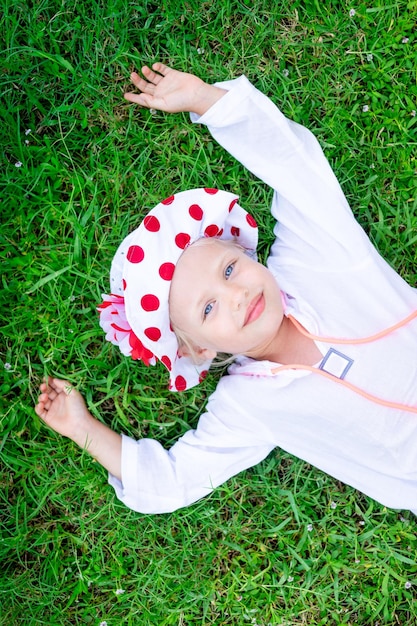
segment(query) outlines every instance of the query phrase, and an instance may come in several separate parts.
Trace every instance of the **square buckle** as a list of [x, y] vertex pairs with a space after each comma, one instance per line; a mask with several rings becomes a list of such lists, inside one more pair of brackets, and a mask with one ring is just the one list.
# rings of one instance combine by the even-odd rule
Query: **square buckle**
[[322, 370], [340, 379], [344, 379], [347, 373], [354, 362], [354, 360], [344, 354], [333, 348], [330, 348], [324, 357], [320, 364], [318, 369]]

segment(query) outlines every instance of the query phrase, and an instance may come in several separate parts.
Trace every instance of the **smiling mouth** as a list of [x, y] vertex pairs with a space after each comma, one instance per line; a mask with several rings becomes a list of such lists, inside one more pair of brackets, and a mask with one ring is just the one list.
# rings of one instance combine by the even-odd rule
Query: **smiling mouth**
[[258, 319], [263, 312], [265, 307], [265, 299], [263, 293], [255, 297], [250, 303], [247, 310], [244, 322], [244, 326], [248, 325]]

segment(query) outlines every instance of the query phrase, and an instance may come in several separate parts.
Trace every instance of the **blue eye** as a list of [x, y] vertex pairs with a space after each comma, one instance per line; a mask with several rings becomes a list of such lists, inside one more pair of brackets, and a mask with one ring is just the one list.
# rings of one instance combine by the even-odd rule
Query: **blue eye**
[[232, 273], [234, 268], [234, 264], [231, 264], [227, 266], [224, 273], [225, 277], [225, 278], [229, 278]]
[[213, 304], [210, 303], [205, 307], [204, 312], [204, 317], [206, 317], [211, 311], [213, 307]]

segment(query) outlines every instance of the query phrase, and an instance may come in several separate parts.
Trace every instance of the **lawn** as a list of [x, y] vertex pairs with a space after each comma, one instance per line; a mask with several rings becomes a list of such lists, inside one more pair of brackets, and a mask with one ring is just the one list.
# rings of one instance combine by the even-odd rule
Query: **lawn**
[[0, 0], [1, 46], [1, 261], [2, 265], [0, 369], [1, 373], [0, 462], [0, 625], [185, 626], [415, 625], [417, 621], [417, 522], [411, 512], [390, 510], [278, 449], [257, 466], [233, 478], [197, 504], [168, 515], [143, 515], [129, 510], [116, 499], [103, 469], [72, 443], [43, 427], [33, 410], [39, 384], [46, 373], [67, 378], [84, 393], [91, 412], [118, 431], [137, 437], [155, 437], [168, 447], [188, 428], [194, 427], [219, 374], [213, 372], [200, 387], [184, 394], [169, 393], [163, 367], [148, 368], [121, 357], [117, 349], [104, 341], [96, 309], [108, 287], [109, 264], [119, 242], [157, 202], [176, 191], [194, 187], [218, 187], [239, 193], [241, 204], [255, 214], [261, 228], [260, 257], [265, 260], [272, 238], [269, 205], [272, 193], [215, 144], [206, 130], [190, 125], [186, 114], [168, 115], [138, 108], [123, 101], [131, 70], [159, 60], [213, 82], [244, 74], [291, 117], [312, 129], [321, 142], [358, 219], [385, 258], [412, 284], [417, 285], [417, 136], [416, 35], [417, 2], [364, 2], [243, 0], [176, 1], [69, 0]]

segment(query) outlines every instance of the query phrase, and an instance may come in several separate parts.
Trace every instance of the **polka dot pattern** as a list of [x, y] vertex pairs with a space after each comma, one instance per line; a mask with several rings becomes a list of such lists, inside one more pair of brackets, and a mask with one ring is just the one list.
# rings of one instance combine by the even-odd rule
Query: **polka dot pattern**
[[149, 312], [150, 311], [155, 311], [159, 309], [160, 304], [159, 300], [157, 296], [151, 294], [147, 294], [141, 298], [141, 305], [144, 310]]
[[106, 333], [106, 339], [119, 346], [121, 352], [152, 366], [158, 360], [166, 367], [170, 376], [170, 388], [174, 391], [183, 391], [201, 382], [207, 374], [210, 360], [197, 366], [187, 357], [178, 355], [178, 342], [170, 324], [168, 300], [171, 282], [175, 277], [176, 263], [185, 249], [199, 239], [205, 237], [213, 237], [236, 240], [242, 247], [254, 252], [257, 245], [257, 229], [255, 220], [239, 206], [237, 196], [217, 189], [205, 188], [181, 192], [168, 197], [150, 211], [138, 228], [127, 236], [120, 246], [113, 260], [111, 272], [112, 291], [120, 295], [106, 296], [100, 308], [100, 323]]
[[175, 379], [175, 389], [178, 391], [184, 391], [187, 387], [187, 383], [184, 377], [180, 375], [178, 375]]
[[208, 226], [207, 226], [204, 232], [204, 235], [207, 237], [214, 237], [218, 235], [220, 231], [219, 227], [217, 225], [213, 224], [212, 224]]
[[175, 242], [177, 246], [177, 247], [183, 250], [189, 245], [191, 238], [187, 233], [178, 233], [175, 237]]
[[143, 224], [147, 231], [154, 232], [158, 232], [160, 229], [160, 225], [159, 221], [155, 216], [149, 215], [144, 219]]
[[246, 215], [246, 220], [250, 227], [251, 226], [253, 228], [257, 228], [257, 224], [254, 218], [249, 214]]
[[159, 273], [160, 277], [164, 280], [170, 281], [172, 279], [175, 268], [175, 265], [172, 263], [164, 263], [160, 266], [159, 271]]
[[129, 262], [134, 263], [140, 263], [144, 258], [144, 252], [143, 250], [140, 246], [134, 245], [129, 248], [127, 255], [127, 258]]
[[192, 218], [197, 221], [201, 221], [203, 217], [203, 211], [199, 205], [197, 204], [192, 204], [189, 208], [189, 213]]
[[155, 327], [149, 327], [144, 330], [144, 333], [148, 339], [155, 342], [159, 340], [161, 336], [161, 332], [159, 328]]
[[171, 361], [169, 357], [165, 355], [161, 357], [161, 361], [170, 372], [172, 368], [172, 366]]

